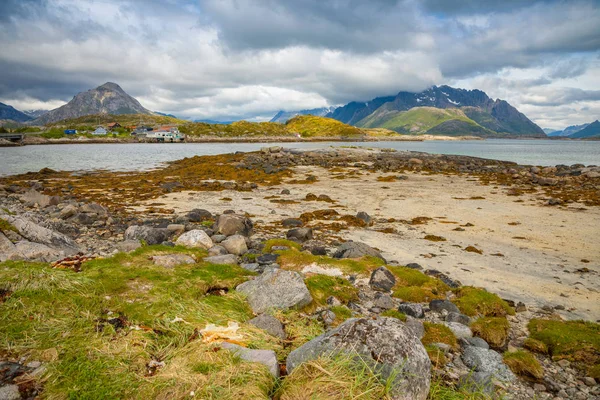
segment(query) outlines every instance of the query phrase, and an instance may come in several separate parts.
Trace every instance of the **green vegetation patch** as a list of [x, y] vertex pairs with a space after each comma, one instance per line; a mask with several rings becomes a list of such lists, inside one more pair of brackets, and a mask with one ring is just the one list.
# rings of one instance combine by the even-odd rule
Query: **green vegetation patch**
[[513, 352], [508, 352], [503, 355], [504, 363], [508, 365], [511, 370], [516, 374], [523, 377], [536, 380], [539, 380], [543, 378], [543, 369], [541, 365], [534, 355], [524, 350], [518, 350]]
[[443, 350], [438, 347], [434, 345], [426, 345], [425, 348], [430, 359], [434, 369], [438, 369], [443, 368], [446, 364], [448, 362]]
[[326, 300], [329, 296], [333, 296], [345, 304], [351, 301], [356, 301], [358, 298], [358, 289], [353, 286], [349, 281], [343, 278], [323, 275], [314, 275], [304, 279], [307, 287], [313, 298], [313, 302], [307, 307], [314, 308], [326, 305]]
[[393, 296], [409, 302], [426, 302], [435, 299], [441, 299], [445, 298], [445, 294], [450, 288], [440, 280], [426, 275], [419, 271], [405, 267], [388, 266], [387, 268], [393, 273], [396, 278], [396, 284], [393, 290]]
[[495, 294], [489, 292], [484, 289], [474, 287], [466, 286], [456, 290], [456, 294], [457, 298], [453, 301], [457, 305], [461, 312], [469, 316], [475, 316], [479, 315], [484, 316], [498, 316], [515, 315], [515, 310], [511, 307], [503, 300]]
[[286, 122], [285, 126], [288, 131], [300, 134], [303, 138], [318, 137], [359, 137], [364, 136], [367, 134], [360, 129], [343, 123], [334, 119], [309, 115], [299, 115]]
[[9, 231], [18, 232], [17, 228], [10, 223], [4, 219], [0, 218], [0, 231], [6, 232]]
[[285, 239], [270, 239], [265, 242], [265, 245], [263, 249], [263, 253], [271, 253], [273, 247], [276, 246], [284, 246], [290, 248], [290, 249], [301, 250], [301, 245], [293, 241], [292, 241]]
[[583, 321], [562, 321], [538, 319], [532, 319], [528, 325], [531, 339], [537, 340], [545, 344], [550, 355], [555, 359], [567, 359], [591, 370], [595, 368], [597, 370], [600, 363], [600, 324]]
[[492, 347], [496, 349], [502, 348], [506, 343], [508, 336], [510, 325], [508, 321], [505, 317], [482, 317], [473, 322], [470, 327], [475, 335], [485, 340]]
[[434, 378], [431, 383], [429, 394], [427, 398], [429, 400], [490, 400], [493, 398], [485, 393], [484, 387], [474, 387], [459, 389], [449, 385], [438, 378]]
[[309, 253], [292, 249], [279, 252], [280, 256], [278, 261], [283, 269], [300, 271], [305, 267], [313, 264], [325, 268], [337, 268], [347, 274], [357, 273], [360, 274], [367, 274], [379, 267], [385, 264], [380, 258], [366, 256], [359, 259], [337, 259], [326, 256], [316, 256]]
[[407, 318], [405, 314], [399, 311], [394, 309], [383, 311], [380, 315], [384, 317], [389, 317], [398, 319], [405, 322]]
[[458, 347], [458, 342], [456, 337], [452, 331], [446, 325], [433, 323], [429, 322], [424, 322], [425, 333], [421, 341], [425, 346], [430, 345], [436, 343], [444, 343], [450, 346], [455, 349]]

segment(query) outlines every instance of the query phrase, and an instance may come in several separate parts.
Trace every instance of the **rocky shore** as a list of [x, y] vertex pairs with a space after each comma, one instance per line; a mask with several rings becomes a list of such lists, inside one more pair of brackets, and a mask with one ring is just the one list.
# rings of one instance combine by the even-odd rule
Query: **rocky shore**
[[[437, 398], [600, 399], [600, 326], [592, 321], [600, 319], [599, 260], [593, 234], [600, 220], [600, 168], [579, 165], [542, 168], [468, 157], [405, 152], [346, 149], [311, 152], [272, 147], [256, 153], [191, 158], [172, 163], [164, 169], [142, 173], [65, 173], [48, 170], [0, 179], [0, 337], [0, 399], [78, 396], [83, 385], [92, 397], [126, 390], [140, 390], [125, 397], [184, 398], [342, 398], [433, 399]], [[71, 366], [100, 359], [87, 367], [110, 378], [84, 377]], [[558, 232], [573, 244], [569, 250], [556, 237]], [[354, 384], [367, 395], [355, 396], [348, 391]], [[108, 367], [107, 359], [118, 359], [121, 366]]]

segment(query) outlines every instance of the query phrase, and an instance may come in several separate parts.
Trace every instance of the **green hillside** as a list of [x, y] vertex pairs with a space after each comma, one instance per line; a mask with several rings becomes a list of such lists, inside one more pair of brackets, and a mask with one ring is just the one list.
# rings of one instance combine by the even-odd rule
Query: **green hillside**
[[[417, 134], [428, 133], [435, 127], [447, 121], [461, 121], [464, 123], [455, 126], [460, 127], [469, 127], [468, 131], [484, 129], [474, 121], [467, 117], [463, 111], [455, 108], [443, 109], [431, 107], [416, 107], [406, 111], [397, 111], [379, 110], [360, 121], [357, 125], [361, 127], [368, 128], [380, 127], [390, 129], [400, 133]], [[468, 132], [452, 132], [452, 134], [471, 134]]]
[[289, 120], [285, 125], [286, 129], [292, 133], [298, 133], [302, 137], [306, 138], [313, 137], [349, 137], [364, 136], [368, 133], [360, 129], [330, 118], [320, 117], [309, 115], [299, 115]]
[[98, 114], [94, 115], [89, 115], [76, 118], [63, 120], [47, 124], [46, 127], [56, 127], [75, 128], [88, 127], [100, 125], [105, 125], [112, 122], [117, 122], [122, 126], [144, 125], [148, 125], [152, 126], [157, 125], [174, 125], [183, 123], [188, 121], [186, 121], [167, 116], [139, 114], [124, 114], [120, 115], [108, 114]]
[[194, 136], [208, 136], [231, 137], [238, 137], [242, 136], [249, 137], [276, 136], [292, 136], [285, 127], [286, 126], [278, 123], [264, 122], [256, 123], [245, 121], [237, 121], [230, 124], [211, 124], [200, 122], [192, 123], [188, 122], [178, 127], [183, 134]]
[[425, 133], [432, 135], [455, 136], [472, 136], [487, 137], [495, 135], [497, 136], [498, 134], [477, 124], [473, 124], [472, 122], [456, 119], [452, 119], [441, 123], [430, 129]]

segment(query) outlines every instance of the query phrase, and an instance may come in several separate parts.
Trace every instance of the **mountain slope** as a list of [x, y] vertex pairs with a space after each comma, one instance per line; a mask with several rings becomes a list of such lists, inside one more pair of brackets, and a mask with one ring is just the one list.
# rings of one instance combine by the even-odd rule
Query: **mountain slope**
[[289, 120], [285, 125], [288, 131], [299, 134], [303, 137], [325, 137], [329, 136], [334, 137], [340, 137], [361, 136], [366, 135], [366, 132], [358, 128], [343, 123], [331, 118], [321, 117], [310, 115], [300, 115]]
[[155, 114], [146, 109], [134, 98], [129, 95], [118, 85], [114, 83], [108, 82], [98, 87], [78, 94], [67, 104], [56, 109], [50, 111], [33, 121], [32, 124], [43, 125], [66, 119], [71, 119], [94, 114], [142, 114], [151, 115]]
[[580, 125], [576, 125], [570, 126], [561, 131], [562, 130], [555, 131], [551, 133], [548, 134], [549, 137], [567, 137], [573, 135], [578, 132], [585, 128], [591, 124], [584, 124]]
[[269, 122], [286, 123], [290, 119], [294, 117], [299, 115], [303, 115], [324, 116], [335, 111], [336, 107], [322, 107], [324, 108], [319, 108], [304, 110], [287, 112], [282, 110], [277, 113]]
[[573, 138], [578, 139], [583, 138], [600, 137], [600, 121], [596, 120], [583, 129], [569, 136], [569, 138]]
[[[447, 86], [435, 86], [419, 93], [401, 92], [394, 97], [379, 98], [367, 103], [359, 103], [353, 102], [336, 110], [331, 117], [347, 123], [373, 127], [379, 127], [376, 121], [386, 121], [390, 119], [389, 114], [405, 111], [418, 107], [426, 107], [440, 109], [461, 109], [466, 117], [485, 129], [499, 133], [510, 136], [546, 137], [543, 130], [507, 102], [499, 99], [495, 100], [490, 99], [485, 92], [478, 90], [457, 89]], [[365, 115], [359, 120], [352, 119], [358, 115]], [[373, 105], [382, 104], [371, 112]], [[382, 103], [382, 99], [388, 99]], [[428, 125], [425, 120], [424, 125]]]
[[5, 103], [0, 103], [0, 120], [10, 120], [18, 122], [23, 122], [31, 120], [31, 117], [9, 105], [3, 104]]
[[333, 112], [326, 115], [324, 117], [332, 118], [347, 124], [353, 125], [373, 112], [384, 104], [393, 100], [395, 96], [390, 96], [386, 97], [379, 97], [365, 103], [351, 102], [344, 106], [338, 108]]

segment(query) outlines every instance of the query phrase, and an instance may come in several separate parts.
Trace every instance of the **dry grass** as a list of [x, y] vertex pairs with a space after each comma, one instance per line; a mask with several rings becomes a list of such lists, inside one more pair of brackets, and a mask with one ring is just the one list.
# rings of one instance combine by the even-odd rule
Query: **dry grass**
[[518, 375], [529, 379], [538, 380], [543, 379], [543, 370], [538, 360], [529, 352], [522, 350], [517, 350], [519, 351], [505, 353], [503, 357], [504, 363], [508, 365], [513, 372]]
[[508, 320], [503, 317], [482, 317], [473, 322], [470, 327], [475, 335], [485, 340], [492, 348], [499, 349], [503, 348], [505, 346], [508, 336], [510, 326]]
[[514, 309], [498, 296], [483, 289], [466, 286], [456, 290], [457, 299], [453, 301], [463, 313], [469, 316], [475, 316], [479, 315], [484, 316], [499, 316], [514, 315], [515, 313]]
[[456, 337], [452, 331], [445, 325], [428, 322], [424, 322], [425, 333], [421, 341], [425, 346], [430, 345], [436, 343], [444, 343], [450, 346], [454, 349], [458, 349], [458, 342]]

